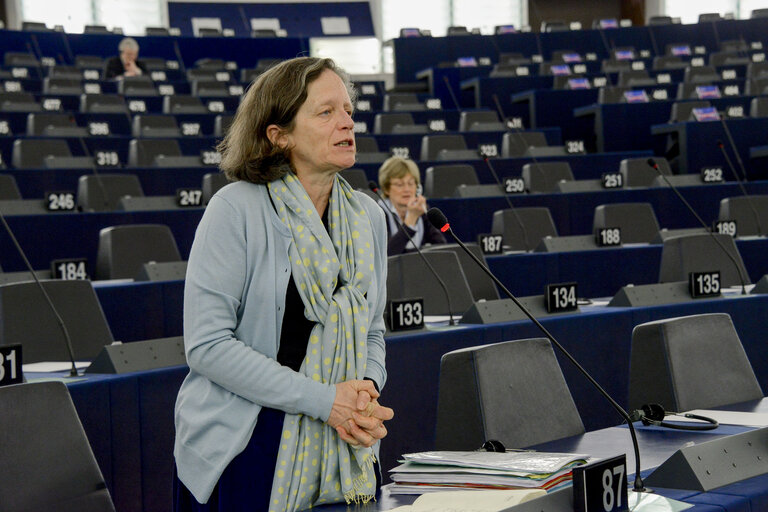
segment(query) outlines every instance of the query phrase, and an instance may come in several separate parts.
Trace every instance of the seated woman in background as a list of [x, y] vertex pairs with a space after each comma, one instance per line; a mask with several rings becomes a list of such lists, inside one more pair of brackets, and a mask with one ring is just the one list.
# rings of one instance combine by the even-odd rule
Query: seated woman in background
[[[425, 198], [421, 193], [421, 187], [419, 169], [414, 161], [398, 157], [391, 157], [384, 162], [379, 170], [379, 182], [386, 207], [388, 240], [387, 252], [389, 256], [415, 251], [415, 246], [420, 248], [426, 244], [446, 243], [446, 239], [441, 232], [430, 223], [426, 215], [427, 208]], [[398, 216], [405, 229], [407, 234], [400, 227], [394, 215]]]

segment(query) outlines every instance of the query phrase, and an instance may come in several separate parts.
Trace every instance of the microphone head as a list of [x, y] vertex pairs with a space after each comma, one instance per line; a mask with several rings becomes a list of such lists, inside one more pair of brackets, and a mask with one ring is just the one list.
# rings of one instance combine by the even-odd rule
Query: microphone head
[[647, 164], [655, 169], [657, 168], [657, 165], [653, 158], [648, 158], [647, 160]]
[[442, 232], [444, 232], [450, 229], [450, 226], [446, 217], [440, 209], [435, 207], [431, 207], [427, 212], [427, 216], [431, 224]]
[[725, 145], [723, 143], [719, 138], [716, 142], [717, 146], [721, 148]]
[[379, 191], [379, 188], [375, 181], [374, 183], [372, 180], [368, 182], [368, 188], [373, 192], [378, 195]]

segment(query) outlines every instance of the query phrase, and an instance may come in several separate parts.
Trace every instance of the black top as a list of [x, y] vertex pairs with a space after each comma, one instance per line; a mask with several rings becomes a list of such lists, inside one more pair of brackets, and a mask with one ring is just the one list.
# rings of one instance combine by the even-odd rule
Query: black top
[[[119, 56], [116, 56], [109, 59], [105, 64], [104, 74], [104, 79], [112, 79], [122, 75], [126, 72], [123, 64]], [[136, 63], [138, 68], [142, 70], [142, 73], [147, 73], [147, 69], [141, 60], [137, 60]]]
[[[292, 276], [289, 280], [286, 296], [284, 315], [281, 330], [280, 343], [277, 358], [277, 362], [298, 372], [306, 355], [308, 340], [315, 323], [307, 319], [304, 313], [305, 307]], [[322, 220], [327, 231], [328, 228], [328, 212], [331, 207], [326, 207]], [[378, 391], [378, 384], [370, 378], [364, 380], [371, 380]], [[340, 281], [336, 282], [339, 287]]]
[[[388, 256], [392, 256], [415, 251], [415, 249], [405, 249], [410, 240], [401, 228], [393, 235], [390, 230], [390, 224], [388, 220], [387, 225], [387, 230], [389, 238], [387, 250]], [[447, 242], [442, 232], [433, 226], [429, 221], [425, 213], [417, 220], [424, 225], [424, 235], [419, 248], [427, 244], [440, 244]], [[408, 233], [412, 237], [416, 234], [416, 230], [409, 227], [403, 223], [403, 227]], [[388, 215], [396, 215], [395, 213], [387, 212]]]

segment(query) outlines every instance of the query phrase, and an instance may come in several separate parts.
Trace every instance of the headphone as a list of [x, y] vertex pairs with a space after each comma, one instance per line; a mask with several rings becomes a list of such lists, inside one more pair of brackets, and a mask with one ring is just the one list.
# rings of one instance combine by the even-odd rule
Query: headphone
[[634, 411], [630, 414], [630, 418], [633, 422], [638, 420], [647, 426], [651, 425], [669, 428], [678, 430], [699, 431], [711, 430], [716, 428], [720, 425], [715, 419], [687, 413], [682, 415], [682, 417], [703, 421], [707, 424], [700, 425], [694, 424], [686, 425], [671, 423], [663, 421], [666, 414], [679, 414], [677, 413], [667, 413], [660, 404], [645, 404], [639, 409]]

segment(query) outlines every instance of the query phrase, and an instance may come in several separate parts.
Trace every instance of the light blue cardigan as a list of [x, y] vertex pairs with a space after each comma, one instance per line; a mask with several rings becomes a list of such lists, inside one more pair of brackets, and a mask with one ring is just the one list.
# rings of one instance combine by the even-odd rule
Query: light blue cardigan
[[[292, 239], [289, 230], [279, 219], [271, 203], [266, 186], [241, 181], [225, 186], [210, 200], [197, 230], [189, 258], [184, 297], [184, 339], [187, 360], [190, 370], [180, 389], [175, 410], [176, 437], [174, 451], [178, 476], [199, 502], [206, 503], [225, 467], [248, 444], [262, 406], [279, 409], [291, 414], [302, 413], [326, 422], [335, 398], [335, 386], [317, 382], [276, 362], [288, 283], [291, 276], [288, 252]], [[383, 312], [386, 298], [387, 238], [384, 216], [378, 205], [363, 193], [356, 193], [367, 211], [374, 231], [376, 271], [367, 295], [370, 317], [366, 375], [382, 389], [386, 380]]]

